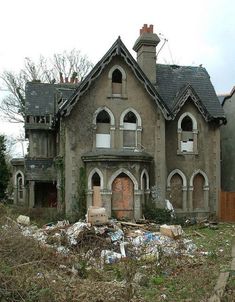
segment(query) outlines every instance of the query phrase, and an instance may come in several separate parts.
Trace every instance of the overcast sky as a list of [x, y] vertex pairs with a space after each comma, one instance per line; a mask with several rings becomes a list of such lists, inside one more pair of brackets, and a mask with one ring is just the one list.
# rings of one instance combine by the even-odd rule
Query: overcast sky
[[[168, 41], [160, 53], [157, 62], [184, 65], [203, 65], [208, 71], [215, 89], [218, 94], [230, 92], [235, 82], [235, 0], [120, 0], [116, 1], [106, 0], [88, 0], [84, 1], [72, 0], [2, 0], [0, 6], [0, 34], [1, 39], [0, 50], [0, 73], [4, 70], [18, 71], [22, 67], [25, 56], [36, 60], [41, 55], [50, 56], [54, 53], [58, 53], [64, 50], [78, 49], [94, 63], [100, 59], [119, 36], [135, 58], [132, 48], [139, 34], [139, 30], [144, 23], [154, 24], [154, 32], [163, 34]], [[0, 133], [17, 135], [19, 127], [10, 126], [0, 120]], [[0, 93], [1, 98], [4, 93]]]

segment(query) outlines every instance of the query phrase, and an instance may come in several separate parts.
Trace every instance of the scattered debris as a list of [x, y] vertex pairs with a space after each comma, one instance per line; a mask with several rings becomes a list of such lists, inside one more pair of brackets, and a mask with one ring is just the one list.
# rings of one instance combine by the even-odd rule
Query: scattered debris
[[172, 238], [177, 239], [181, 237], [183, 232], [182, 227], [179, 225], [169, 225], [163, 224], [165, 225], [160, 226], [160, 230], [161, 234], [168, 236]]
[[105, 208], [92, 206], [88, 208], [87, 215], [87, 222], [92, 224], [93, 225], [100, 225], [104, 224], [108, 222], [108, 217]]
[[46, 224], [41, 229], [34, 225], [28, 225], [30, 222], [27, 216], [20, 215], [17, 221], [23, 235], [31, 237], [39, 241], [41, 245], [55, 249], [57, 253], [67, 256], [78, 252], [89, 260], [89, 265], [95, 265], [99, 262], [102, 268], [104, 263], [111, 264], [116, 262], [123, 258], [143, 259], [149, 261], [158, 261], [160, 253], [167, 255], [189, 255], [195, 252], [196, 248], [195, 244], [191, 240], [183, 238], [184, 234], [181, 225], [161, 225], [159, 233], [159, 225], [147, 222], [142, 220], [142, 224], [112, 220], [107, 220], [107, 216], [104, 208], [99, 208], [91, 207], [88, 212], [87, 219], [88, 222], [81, 221], [71, 224], [67, 220], [59, 221], [55, 224], [51, 222]]
[[194, 234], [200, 237], [205, 238], [205, 236], [197, 231], [195, 230], [194, 229]]
[[30, 225], [30, 218], [28, 216], [20, 215], [19, 215], [17, 219], [17, 222], [22, 225], [27, 225], [25, 226]]

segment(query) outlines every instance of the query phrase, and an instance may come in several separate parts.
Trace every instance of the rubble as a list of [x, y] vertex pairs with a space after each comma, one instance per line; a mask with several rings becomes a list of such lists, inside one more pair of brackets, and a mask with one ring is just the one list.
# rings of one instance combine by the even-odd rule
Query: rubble
[[[111, 264], [116, 262], [123, 258], [143, 259], [147, 261], [158, 261], [160, 253], [167, 255], [192, 255], [197, 249], [195, 245], [192, 241], [184, 237], [184, 233], [180, 225], [161, 225], [159, 233], [159, 226], [155, 224], [150, 224], [142, 222], [141, 224], [112, 220], [102, 223], [99, 219], [98, 226], [96, 218], [91, 223], [83, 221], [79, 221], [71, 225], [68, 220], [59, 221], [55, 224], [49, 223], [40, 228], [33, 225], [26, 225], [20, 224], [21, 231], [24, 236], [31, 237], [39, 241], [41, 245], [55, 249], [56, 252], [67, 256], [79, 253], [89, 260], [89, 265], [96, 265], [97, 259], [101, 264], [101, 268], [105, 264]], [[102, 215], [105, 213], [101, 211]]]
[[19, 215], [17, 219], [17, 223], [21, 224], [22, 225], [30, 225], [30, 218], [27, 216], [23, 215]]
[[181, 226], [179, 225], [169, 225], [163, 224], [165, 225], [160, 226], [160, 230], [161, 234], [168, 236], [172, 238], [176, 239], [182, 236], [183, 231]]

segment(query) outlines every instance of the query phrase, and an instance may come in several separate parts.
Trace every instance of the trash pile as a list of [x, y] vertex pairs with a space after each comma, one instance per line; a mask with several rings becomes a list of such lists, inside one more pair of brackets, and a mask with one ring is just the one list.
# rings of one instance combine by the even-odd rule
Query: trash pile
[[21, 218], [17, 220], [20, 226], [23, 235], [31, 237], [40, 242], [40, 244], [46, 247], [55, 249], [57, 252], [67, 256], [80, 253], [94, 262], [99, 259], [101, 267], [104, 263], [111, 264], [117, 262], [123, 258], [128, 258], [143, 259], [148, 261], [158, 260], [161, 253], [168, 255], [192, 255], [196, 250], [196, 246], [191, 240], [184, 238], [184, 234], [180, 225], [159, 225], [151, 223], [144, 223], [140, 224], [114, 220], [105, 220], [105, 223], [99, 221], [87, 222], [81, 221], [71, 224], [67, 220], [59, 221], [55, 224], [49, 223], [40, 228], [30, 224], [29, 219], [21, 216]]

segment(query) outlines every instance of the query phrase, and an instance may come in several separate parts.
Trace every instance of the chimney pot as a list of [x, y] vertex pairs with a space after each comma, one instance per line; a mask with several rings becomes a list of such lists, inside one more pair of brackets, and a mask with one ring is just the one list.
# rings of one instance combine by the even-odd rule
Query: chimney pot
[[144, 33], [153, 33], [153, 25], [152, 24], [148, 26], [147, 24], [144, 24], [142, 28], [140, 30], [140, 35], [142, 35]]

